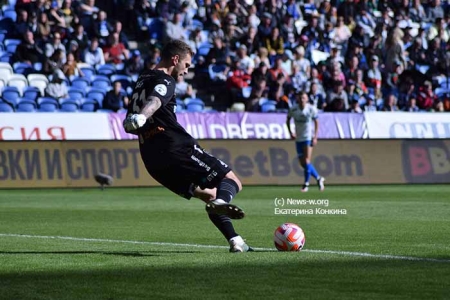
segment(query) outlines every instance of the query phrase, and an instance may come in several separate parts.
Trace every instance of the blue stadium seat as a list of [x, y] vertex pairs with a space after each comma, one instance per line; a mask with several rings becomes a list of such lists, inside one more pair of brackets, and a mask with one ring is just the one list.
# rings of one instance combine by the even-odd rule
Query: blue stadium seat
[[4, 52], [6, 53], [2, 53], [0, 57], [0, 62], [4, 62], [9, 63], [12, 61], [13, 53]]
[[111, 113], [114, 112], [110, 109], [99, 109], [95, 112], [106, 113]]
[[242, 96], [247, 99], [248, 98], [250, 97], [252, 91], [252, 87], [250, 86], [242, 88]]
[[149, 26], [148, 31], [150, 35], [150, 39], [160, 41], [162, 40], [164, 36], [165, 24], [160, 18], [154, 18], [152, 22], [151, 22]]
[[8, 18], [12, 20], [14, 22], [18, 21], [17, 20], [17, 14], [14, 9], [8, 9], [3, 12], [3, 16], [4, 18]]
[[189, 112], [201, 112], [204, 110], [205, 104], [201, 99], [195, 98], [188, 98], [186, 99], [185, 100], [186, 110]]
[[13, 64], [14, 73], [19, 74], [27, 75], [34, 72], [34, 71], [33, 67], [29, 64], [20, 62], [17, 62]]
[[97, 110], [99, 106], [99, 104], [97, 101], [90, 99], [83, 99], [81, 105], [81, 111], [86, 112], [93, 112]]
[[87, 99], [89, 99], [97, 101], [99, 104], [101, 108], [102, 106], [103, 100], [106, 94], [106, 92], [102, 89], [95, 88], [91, 88], [88, 92], [86, 96]]
[[114, 65], [108, 64], [104, 64], [106, 65], [99, 65], [97, 68], [97, 73], [100, 75], [106, 76], [110, 76], [116, 74], [116, 69]]
[[14, 111], [13, 107], [9, 104], [5, 102], [0, 102], [0, 112], [4, 113], [7, 112], [14, 112]]
[[76, 100], [80, 100], [85, 97], [85, 90], [80, 89], [72, 87], [69, 87], [68, 90], [69, 98]]
[[50, 97], [41, 97], [36, 100], [38, 101], [36, 101], [39, 107], [43, 104], [49, 103], [53, 104], [58, 107], [59, 105], [58, 100], [54, 98]]
[[203, 22], [199, 21], [201, 20], [194, 19], [192, 20], [192, 24], [191, 26], [195, 29], [203, 30], [204, 26], [203, 28]]
[[88, 78], [86, 79], [91, 80], [92, 77], [96, 75], [96, 70], [91, 66], [86, 66], [86, 64], [82, 64], [84, 65], [79, 69], [83, 72], [85, 78]]
[[25, 101], [21, 101], [23, 102], [19, 102], [16, 107], [16, 112], [35, 112], [36, 110], [36, 104], [34, 103], [29, 102]]
[[27, 86], [23, 91], [23, 98], [26, 98], [31, 100], [35, 100], [40, 96], [40, 92], [39, 88], [38, 88], [34, 86]]
[[101, 75], [97, 75], [92, 78], [92, 82], [91, 83], [92, 87], [97, 88], [104, 90], [108, 90], [111, 86], [111, 84], [110, 79], [106, 76]]
[[39, 107], [39, 112], [58, 112], [58, 105], [57, 107], [54, 103], [46, 102], [44, 103], [42, 103]]
[[220, 74], [224, 72], [227, 67], [226, 65], [222, 64], [210, 64], [208, 67], [208, 72], [211, 80], [216, 80], [217, 76], [217, 74]]
[[132, 85], [132, 80], [130, 76], [124, 75], [120, 75], [116, 74], [111, 76], [111, 82], [113, 83], [116, 81], [120, 81], [122, 85], [122, 88], [126, 90], [126, 89]]
[[0, 30], [0, 43], [2, 44], [4, 41], [7, 35], [7, 31], [5, 30]]
[[82, 77], [76, 77], [72, 79], [71, 85], [72, 87], [80, 89], [85, 91], [89, 86], [90, 85], [90, 81], [86, 78]]
[[60, 112], [78, 112], [78, 110], [80, 107], [79, 102], [75, 100], [69, 99], [62, 99], [60, 102]]
[[4, 42], [5, 48], [6, 46], [6, 51], [13, 54], [17, 51], [16, 50], [17, 46], [21, 43], [21, 40], [17, 39], [6, 39]]
[[277, 102], [273, 100], [268, 100], [266, 101], [265, 101], [260, 104], [262, 113], [263, 112], [275, 112], [277, 108], [276, 109]]
[[4, 87], [3, 91], [2, 92], [2, 98], [7, 102], [13, 105], [16, 105], [17, 102], [20, 97], [20, 93], [17, 87]]
[[210, 50], [213, 46], [212, 44], [208, 43], [203, 43], [203, 44], [199, 46], [198, 51], [197, 50], [198, 55], [203, 56], [207, 56]]

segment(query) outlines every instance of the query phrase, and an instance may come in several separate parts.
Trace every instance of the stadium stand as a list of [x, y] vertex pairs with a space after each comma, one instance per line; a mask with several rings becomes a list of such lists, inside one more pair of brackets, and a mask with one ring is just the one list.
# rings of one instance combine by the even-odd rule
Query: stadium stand
[[[59, 101], [56, 111], [72, 112], [102, 110], [103, 98], [115, 81], [120, 81], [128, 97], [139, 72], [144, 68], [152, 68], [159, 61], [161, 46], [170, 38], [182, 38], [195, 49], [194, 65], [186, 80], [194, 89], [193, 95], [177, 106], [178, 112], [190, 111], [199, 112], [229, 111], [235, 109], [260, 112], [283, 112], [292, 105], [295, 90], [307, 90], [311, 102], [323, 111], [356, 112], [377, 110], [388, 111], [441, 111], [450, 109], [450, 6], [448, 1], [352, 0], [215, 1], [191, 0], [184, 1], [136, 0], [113, 1], [101, 0], [45, 1], [4, 1], [0, 18], [0, 83], [2, 111], [12, 112], [6, 105], [17, 111], [53, 111], [50, 104], [44, 108], [17, 102], [20, 97], [36, 100], [47, 95], [45, 91], [56, 70], [63, 70], [67, 77], [63, 81], [69, 92], [69, 97], [80, 102]], [[65, 66], [69, 53], [75, 58], [76, 66]], [[417, 108], [411, 108], [411, 103], [417, 103]], [[431, 82], [431, 90], [426, 88]]]

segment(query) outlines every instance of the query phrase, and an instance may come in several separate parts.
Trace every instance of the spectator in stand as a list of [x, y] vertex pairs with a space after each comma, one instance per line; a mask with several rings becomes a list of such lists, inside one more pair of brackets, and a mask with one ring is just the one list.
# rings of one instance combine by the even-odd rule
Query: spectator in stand
[[258, 37], [260, 41], [265, 41], [270, 35], [272, 31], [272, 30], [275, 26], [272, 22], [272, 15], [269, 13], [264, 13], [262, 16], [261, 22], [259, 26], [258, 27]]
[[69, 26], [72, 22], [74, 18], [75, 14], [73, 10], [72, 9], [72, 0], [64, 0], [62, 4], [61, 11], [63, 19], [64, 18], [66, 26]]
[[394, 72], [396, 68], [396, 62], [400, 62], [401, 65], [404, 69], [406, 66], [406, 57], [404, 51], [405, 48], [402, 40], [404, 36], [403, 32], [399, 27], [392, 29], [386, 40], [384, 51], [386, 55], [385, 67], [387, 72]]
[[84, 75], [80, 68], [78, 67], [77, 62], [73, 53], [71, 51], [67, 56], [67, 60], [62, 69], [63, 72], [66, 77], [71, 78], [72, 76], [79, 77], [83, 77]]
[[125, 73], [130, 76], [140, 74], [144, 69], [144, 62], [141, 56], [141, 54], [139, 50], [134, 50], [131, 58], [127, 63], [126, 70], [125, 68]]
[[414, 0], [413, 3], [412, 7], [409, 10], [409, 16], [414, 22], [419, 23], [423, 22], [427, 22], [428, 20], [425, 10], [421, 3], [423, 1], [419, 0]]
[[363, 112], [359, 104], [358, 100], [352, 100], [351, 103], [351, 105], [349, 109], [348, 108], [348, 112], [353, 113], [361, 113]]
[[240, 92], [243, 88], [248, 86], [251, 82], [251, 77], [246, 71], [241, 68], [240, 67], [239, 59], [235, 58], [232, 62], [231, 67], [231, 69], [226, 82], [228, 90], [235, 90]]
[[244, 72], [248, 75], [251, 75], [255, 67], [255, 65], [254, 60], [250, 58], [247, 54], [247, 48], [245, 45], [241, 45], [237, 51], [238, 67], [238, 68]]
[[400, 75], [403, 73], [403, 66], [401, 62], [397, 60], [394, 64], [394, 70], [393, 72], [389, 72], [387, 76], [386, 83], [387, 85], [386, 90], [390, 93], [398, 94], [398, 88]]
[[52, 56], [55, 51], [55, 50], [59, 49], [60, 50], [65, 54], [66, 54], [66, 49], [61, 39], [61, 35], [59, 32], [55, 32], [50, 42], [45, 45], [45, 54], [48, 58]]
[[420, 86], [418, 94], [417, 103], [418, 107], [423, 110], [427, 110], [427, 111], [433, 108], [437, 100], [437, 96], [434, 93], [432, 87], [432, 83], [429, 81], [425, 81], [424, 85], [421, 88]]
[[266, 47], [260, 47], [257, 51], [254, 61], [255, 61], [255, 65], [258, 65], [262, 63], [265, 64], [269, 69], [271, 66], [271, 64], [269, 58], [269, 53]]
[[110, 33], [113, 29], [112, 27], [107, 20], [107, 15], [105, 11], [101, 11], [98, 13], [98, 17], [96, 21], [94, 21], [94, 35], [98, 38], [101, 45], [105, 45]]
[[249, 27], [246, 34], [243, 34], [239, 42], [241, 45], [245, 45], [250, 53], [253, 53], [257, 51], [260, 47], [259, 48], [260, 43], [258, 39], [257, 32], [257, 28], [255, 27]]
[[344, 16], [343, 18], [342, 16], [338, 18], [337, 26], [335, 28], [334, 32], [335, 32], [333, 40], [334, 43], [343, 47], [347, 42], [350, 38], [352, 34], [350, 30], [344, 21]]
[[377, 96], [380, 95], [381, 91], [382, 79], [383, 81], [381, 72], [379, 68], [379, 59], [377, 56], [373, 56], [370, 63], [370, 67], [366, 74], [366, 83], [370, 93]]
[[363, 95], [368, 93], [368, 89], [364, 81], [364, 74], [362, 70], [358, 69], [356, 73], [355, 88], [355, 93], [360, 96], [364, 96]]
[[122, 43], [119, 42], [119, 34], [117, 33], [112, 33], [109, 37], [109, 42], [107, 47], [103, 50], [105, 61], [106, 63], [110, 63], [119, 64], [125, 61], [129, 58], [129, 52]]
[[80, 22], [84, 27], [89, 35], [93, 32], [94, 24], [93, 25], [94, 19], [94, 18], [98, 13], [100, 10], [99, 8], [95, 6], [95, 0], [84, 0], [82, 4], [81, 0], [80, 8], [81, 12], [80, 17]]
[[328, 92], [326, 101], [328, 106], [329, 105], [337, 99], [341, 99], [339, 100], [342, 101], [344, 107], [343, 108], [344, 111], [349, 109], [349, 103], [348, 96], [344, 88], [343, 82], [341, 81], [335, 81], [333, 85], [332, 90]]
[[367, 101], [365, 105], [364, 106], [364, 111], [367, 112], [375, 112], [377, 111], [377, 107], [375, 103], [375, 97], [376, 96], [367, 94], [366, 97], [366, 101]]
[[57, 71], [62, 69], [64, 64], [66, 60], [66, 56], [64, 52], [63, 52], [59, 49], [57, 49], [50, 58], [46, 58], [43, 66], [43, 70], [44, 74], [49, 75], [53, 74]]
[[314, 81], [311, 85], [310, 90], [308, 94], [310, 104], [311, 104], [318, 108], [319, 109], [323, 109], [326, 105], [325, 100], [322, 94], [319, 91], [317, 82], [316, 84]]
[[394, 112], [399, 110], [397, 106], [397, 97], [393, 94], [389, 94], [385, 100], [384, 103], [382, 110], [385, 111], [387, 111]]
[[134, 4], [134, 13], [135, 11], [137, 25], [139, 29], [145, 29], [146, 31], [147, 26], [150, 16], [154, 15], [153, 9], [149, 1], [147, 0], [136, 0]]
[[123, 29], [123, 25], [122, 22], [118, 21], [115, 21], [113, 27], [112, 32], [114, 33], [118, 33], [119, 35], [119, 40], [125, 47], [125, 48], [129, 49], [129, 41], [128, 37], [124, 31], [121, 29]]
[[113, 89], [106, 94], [104, 99], [103, 102], [103, 109], [108, 109], [113, 111], [116, 112], [123, 108], [125, 108], [128, 106], [129, 100], [122, 88], [120, 81], [115, 81], [113, 85]]
[[[293, 65], [293, 61], [294, 57], [291, 50], [287, 49], [286, 49], [281, 57], [282, 58], [282, 62], [281, 66], [283, 69], [285, 74], [289, 75], [287, 76], [291, 76], [294, 74]], [[298, 72], [300, 69], [301, 68], [298, 68]]]
[[411, 97], [410, 99], [409, 97], [407, 104], [404, 108], [404, 111], [409, 112], [418, 112], [420, 110], [416, 103], [417, 101], [415, 97]]
[[299, 68], [299, 71], [303, 73], [307, 79], [308, 78], [310, 77], [311, 69], [311, 62], [307, 59], [305, 57], [305, 48], [302, 46], [298, 46], [300, 47], [297, 47], [294, 53], [294, 58], [293, 63], [294, 67], [296, 64]]
[[428, 20], [434, 20], [438, 18], [444, 18], [444, 11], [441, 5], [441, 0], [432, 0], [431, 2], [431, 6], [428, 7], [426, 11]]
[[348, 62], [348, 67], [345, 71], [344, 69], [344, 74], [347, 81], [347, 82], [351, 80], [356, 81], [357, 73], [358, 69], [359, 61], [358, 57], [355, 55], [353, 56], [352, 56]]
[[165, 35], [165, 39], [166, 41], [172, 39], [179, 39], [184, 40], [185, 38], [185, 30], [182, 25], [181, 18], [181, 16], [179, 12], [175, 12], [171, 21], [166, 22]]
[[29, 29], [28, 22], [28, 12], [25, 10], [20, 10], [17, 15], [17, 20], [15, 24], [14, 32], [14, 36], [20, 37], [24, 35]]
[[71, 34], [70, 39], [72, 41], [76, 41], [81, 52], [84, 52], [87, 48], [89, 44], [89, 40], [87, 35], [84, 30], [84, 28], [82, 24], [77, 24], [73, 33]]
[[54, 1], [51, 1], [50, 7], [47, 12], [49, 21], [52, 26], [55, 27], [60, 27], [65, 28], [66, 26], [65, 19], [62, 12], [61, 11], [59, 6], [59, 2], [56, 0], [52, 0]]
[[48, 18], [46, 13], [41, 13], [39, 16], [38, 28], [36, 33], [36, 37], [45, 42], [46, 42], [49, 40], [51, 32], [51, 28], [49, 23]]
[[224, 45], [223, 40], [220, 38], [216, 37], [213, 42], [213, 48], [210, 49], [206, 58], [206, 62], [208, 65], [211, 64], [228, 64], [231, 62], [230, 59], [230, 53], [229, 49], [227, 45]]
[[48, 85], [45, 90], [46, 96], [51, 97], [55, 99], [60, 100], [68, 97], [68, 91], [67, 87], [64, 82], [66, 78], [61, 70], [57, 70], [55, 71], [57, 72], [53, 73], [53, 78], [52, 80]]
[[423, 49], [422, 43], [422, 39], [417, 37], [416, 37], [412, 45], [408, 48], [407, 47], [408, 58], [409, 56], [408, 64], [408, 68], [413, 68], [417, 65], [422, 65], [426, 64], [426, 56], [425, 49]]
[[99, 43], [97, 38], [95, 37], [93, 38], [92, 38], [90, 46], [86, 49], [84, 53], [84, 57], [83, 61], [88, 64], [94, 67], [105, 64], [105, 60], [103, 50], [99, 47]]
[[42, 49], [38, 45], [34, 39], [34, 35], [31, 31], [27, 31], [24, 35], [24, 39], [18, 46], [16, 50], [16, 55], [17, 61], [26, 63], [33, 64], [37, 62], [41, 62], [43, 59], [44, 53]]
[[271, 32], [269, 36], [264, 40], [264, 46], [268, 49], [270, 57], [274, 57], [277, 55], [282, 55], [284, 52], [284, 41], [282, 37], [279, 33], [279, 29], [276, 27], [274, 27]]
[[175, 93], [177, 97], [177, 98], [182, 99], [191, 98], [195, 98], [196, 96], [193, 88], [191, 84], [190, 84], [185, 81], [183, 76], [179, 76], [176, 83], [175, 89]]

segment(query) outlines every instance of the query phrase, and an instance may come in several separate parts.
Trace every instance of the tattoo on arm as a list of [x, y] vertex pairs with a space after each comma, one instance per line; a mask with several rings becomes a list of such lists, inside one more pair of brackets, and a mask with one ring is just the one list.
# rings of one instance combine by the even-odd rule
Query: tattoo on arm
[[160, 108], [162, 104], [160, 99], [157, 97], [153, 96], [149, 96], [147, 99], [147, 101], [146, 105], [142, 108], [141, 113], [142, 114], [148, 119], [149, 118]]

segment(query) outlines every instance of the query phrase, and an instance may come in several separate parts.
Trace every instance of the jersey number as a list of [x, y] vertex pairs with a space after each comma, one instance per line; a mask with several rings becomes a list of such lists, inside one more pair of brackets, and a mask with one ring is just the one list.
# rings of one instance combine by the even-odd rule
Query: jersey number
[[133, 113], [138, 114], [140, 113], [142, 108], [149, 102], [146, 100], [145, 89], [143, 89], [140, 94], [140, 96], [138, 92], [134, 93], [132, 97], [133, 105]]

